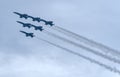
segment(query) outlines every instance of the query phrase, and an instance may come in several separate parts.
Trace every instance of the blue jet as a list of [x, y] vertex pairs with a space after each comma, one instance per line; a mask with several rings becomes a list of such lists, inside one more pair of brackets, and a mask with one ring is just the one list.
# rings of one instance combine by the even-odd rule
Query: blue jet
[[53, 21], [44, 21], [46, 26], [47, 25], [53, 26], [53, 24], [54, 26]]
[[35, 21], [40, 22], [41, 20], [41, 18], [37, 17], [28, 16], [30, 19], [31, 17], [33, 21]]
[[15, 21], [18, 23], [22, 24], [24, 28], [25, 27], [31, 28], [32, 26], [32, 24], [28, 23], [24, 23], [20, 21]]
[[24, 31], [19, 31], [22, 33], [26, 35], [26, 37], [31, 37], [32, 38], [36, 36], [32, 33], [28, 33]]
[[36, 31], [37, 30], [43, 31], [44, 30], [42, 26], [38, 26], [32, 25]]
[[16, 12], [12, 12], [15, 14], [19, 15], [21, 19], [22, 18], [23, 18], [27, 19], [28, 17], [28, 15], [27, 14], [23, 14]]

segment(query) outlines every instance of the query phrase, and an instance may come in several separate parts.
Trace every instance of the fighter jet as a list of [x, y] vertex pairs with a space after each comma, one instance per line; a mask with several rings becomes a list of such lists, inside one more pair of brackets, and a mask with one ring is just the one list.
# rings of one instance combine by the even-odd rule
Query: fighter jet
[[32, 25], [36, 31], [37, 30], [43, 31], [43, 27], [42, 26], [38, 26]]
[[32, 26], [31, 25], [33, 24], [28, 23], [24, 23], [20, 21], [15, 21], [18, 23], [22, 24], [24, 28], [25, 27], [31, 28]]
[[33, 22], [34, 21], [40, 22], [42, 20], [38, 17], [27, 16], [30, 18], [32, 18]]
[[54, 26], [53, 21], [44, 21], [46, 26], [47, 25], [53, 26], [53, 24]]
[[32, 33], [28, 33], [24, 31], [19, 31], [22, 33], [26, 35], [26, 37], [31, 37], [32, 38], [36, 36]]
[[27, 19], [28, 17], [28, 15], [26, 14], [21, 14], [17, 12], [12, 12], [15, 14], [19, 15], [21, 19], [22, 18], [23, 18]]

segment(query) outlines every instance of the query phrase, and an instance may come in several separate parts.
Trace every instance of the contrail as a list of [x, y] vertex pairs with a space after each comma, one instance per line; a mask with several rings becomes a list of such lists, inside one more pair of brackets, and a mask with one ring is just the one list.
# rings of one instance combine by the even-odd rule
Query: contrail
[[[62, 28], [54, 25], [52, 28], [58, 31], [63, 33], [68, 36], [76, 39], [84, 43], [89, 45], [100, 49], [106, 53], [112, 53], [110, 54], [116, 56], [120, 58], [120, 51], [118, 51], [109, 47], [104, 45], [100, 43], [98, 43], [92, 40], [77, 34], [68, 30]], [[28, 17], [32, 18], [29, 16], [28, 16]], [[42, 19], [43, 23], [45, 20], [43, 21]], [[34, 16], [33, 18], [35, 18]], [[40, 19], [40, 18], [39, 17], [39, 19]]]
[[63, 33], [64, 34], [75, 39], [80, 41], [91, 46], [95, 47], [100, 49], [106, 53], [112, 53], [110, 54], [116, 56], [120, 58], [120, 52], [116, 50], [104, 45], [100, 43], [98, 43], [92, 40], [77, 34], [70, 31], [57, 26], [56, 26], [51, 27], [55, 30], [56, 30]]
[[65, 42], [69, 43], [82, 49], [87, 50], [87, 51], [99, 56], [100, 56], [110, 61], [114, 61], [112, 62], [119, 63], [120, 65], [120, 61], [117, 59], [112, 57], [99, 52], [92, 49], [84, 46], [80, 44], [76, 43], [72, 41], [62, 37], [55, 34], [47, 31], [45, 30], [43, 31], [44, 33], [59, 39]]
[[63, 47], [59, 45], [53, 43], [49, 41], [45, 40], [41, 38], [35, 37], [38, 39], [48, 43], [54, 46], [64, 50], [70, 53], [80, 57], [87, 60], [96, 64], [109, 70], [116, 73], [120, 74], [120, 70], [117, 69], [107, 65], [95, 60], [80, 54], [81, 53], [78, 53]]

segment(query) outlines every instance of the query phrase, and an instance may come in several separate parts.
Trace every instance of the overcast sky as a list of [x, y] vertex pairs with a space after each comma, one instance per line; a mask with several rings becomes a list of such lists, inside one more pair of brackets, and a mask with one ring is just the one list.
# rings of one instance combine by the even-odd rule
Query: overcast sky
[[[63, 46], [68, 46], [69, 49], [79, 52], [84, 52], [84, 50], [78, 49], [63, 42], [57, 41], [57, 39], [48, 36], [44, 36], [41, 32], [36, 32], [32, 29], [23, 28], [20, 24], [16, 23], [16, 21], [21, 20], [19, 21], [29, 22], [38, 25], [43, 25], [43, 23], [32, 22], [30, 19], [26, 20], [24, 19], [20, 19], [17, 15], [13, 14], [14, 11], [22, 13], [24, 13], [37, 17], [37, 16], [47, 20], [53, 20], [56, 25], [74, 32], [96, 41], [102, 43], [115, 49], [120, 50], [120, 17], [120, 1], [118, 0], [0, 0], [0, 19], [1, 17], [0, 26], [0, 77], [119, 77], [120, 75], [117, 74], [105, 69], [105, 68], [99, 66], [83, 59], [68, 53], [60, 49], [46, 43], [35, 38], [31, 39], [32, 38], [27, 38], [22, 34], [18, 31], [20, 30], [24, 30], [30, 32], [35, 32], [38, 37], [42, 37], [48, 40], [52, 40]], [[93, 58], [97, 58], [97, 56], [93, 56]], [[120, 68], [120, 66], [115, 66], [119, 68]], [[55, 33], [57, 32], [52, 31]]]

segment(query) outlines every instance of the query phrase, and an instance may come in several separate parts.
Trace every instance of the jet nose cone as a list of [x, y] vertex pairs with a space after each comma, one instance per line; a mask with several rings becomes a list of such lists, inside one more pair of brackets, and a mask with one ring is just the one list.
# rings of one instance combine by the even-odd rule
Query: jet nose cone
[[20, 32], [22, 32], [21, 29]]
[[15, 21], [18, 23], [20, 23], [20, 21]]
[[18, 12], [13, 12], [15, 14]]

